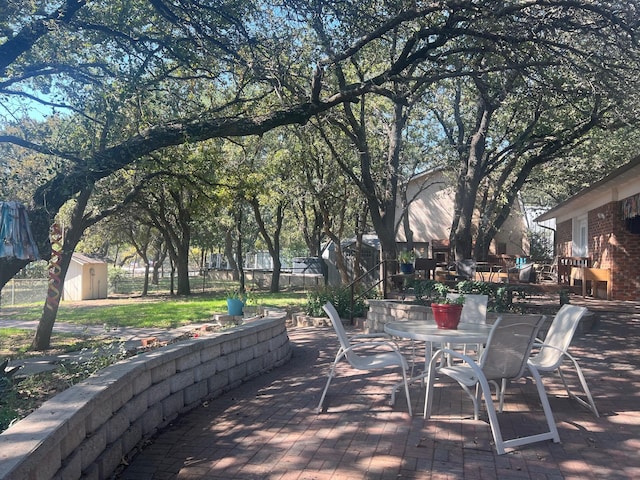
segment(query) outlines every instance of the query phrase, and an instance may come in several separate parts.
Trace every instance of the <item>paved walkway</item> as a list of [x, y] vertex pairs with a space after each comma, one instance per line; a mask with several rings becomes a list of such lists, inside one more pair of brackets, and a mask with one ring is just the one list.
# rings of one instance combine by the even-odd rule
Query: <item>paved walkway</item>
[[[120, 480], [171, 479], [294, 479], [298, 480], [405, 479], [639, 479], [640, 471], [640, 307], [630, 303], [586, 301], [587, 306], [596, 313], [596, 326], [589, 332], [574, 339], [572, 351], [584, 369], [602, 417], [597, 418], [568, 398], [557, 377], [544, 376], [562, 443], [543, 442], [528, 445], [500, 456], [495, 453], [487, 420], [472, 421], [472, 404], [455, 383], [441, 383], [434, 401], [434, 417], [426, 422], [421, 415], [425, 392], [416, 383], [411, 390], [414, 417], [408, 417], [404, 395], [399, 393], [395, 406], [388, 406], [388, 388], [399, 379], [397, 374], [374, 376], [343, 368], [329, 390], [326, 413], [314, 413], [338, 344], [332, 330], [318, 327], [290, 328], [289, 335], [295, 346], [293, 359], [286, 365], [260, 377], [184, 415], [159, 434], [119, 473]], [[530, 430], [544, 422], [532, 382], [522, 380], [507, 390], [505, 413], [500, 416], [503, 432]]]

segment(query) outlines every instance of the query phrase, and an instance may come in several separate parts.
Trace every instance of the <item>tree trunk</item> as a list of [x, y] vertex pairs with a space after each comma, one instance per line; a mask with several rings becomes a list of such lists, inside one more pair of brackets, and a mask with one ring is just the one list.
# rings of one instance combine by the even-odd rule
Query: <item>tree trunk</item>
[[49, 348], [52, 331], [57, 315], [65, 278], [71, 258], [72, 253], [65, 255], [62, 240], [62, 233], [58, 225], [54, 223], [51, 230], [51, 242], [52, 254], [48, 269], [49, 277], [46, 301], [31, 347], [32, 349], [41, 351]]
[[[234, 244], [232, 230], [230, 229], [225, 232], [225, 238], [224, 253], [227, 260], [228, 266], [232, 272], [232, 280], [237, 281], [239, 280], [239, 272], [237, 264], [234, 257]], [[236, 231], [238, 228], [236, 225]]]
[[182, 254], [178, 255], [176, 266], [177, 272], [177, 295], [190, 295], [189, 261], [188, 252], [186, 256]]
[[241, 231], [242, 227], [241, 222], [241, 216], [237, 224], [238, 230], [238, 234], [236, 238], [236, 265], [237, 279], [239, 282], [239, 289], [243, 294], [246, 290], [245, 277], [243, 263], [244, 265], [243, 252], [243, 237]]
[[143, 285], [142, 296], [145, 297], [148, 295], [150, 272], [150, 265], [148, 260], [144, 258], [145, 264], [144, 282]]
[[484, 174], [483, 162], [486, 147], [485, 142], [493, 111], [481, 100], [478, 108], [481, 113], [476, 130], [471, 140], [468, 158], [461, 158], [459, 174], [456, 189], [454, 212], [454, 219], [450, 236], [450, 243], [455, 260], [460, 260], [472, 258], [474, 240], [473, 223], [473, 218], [480, 182]]
[[260, 210], [258, 199], [254, 198], [251, 201], [255, 218], [261, 234], [266, 244], [273, 263], [273, 268], [270, 289], [270, 293], [278, 293], [281, 273], [280, 246], [280, 238], [284, 217], [284, 203], [279, 203], [276, 208], [275, 217], [275, 222], [274, 231], [271, 237], [267, 231], [266, 226]]
[[48, 287], [47, 296], [41, 317], [32, 344], [33, 350], [44, 350], [49, 348], [53, 327], [56, 319], [65, 279], [73, 253], [85, 230], [91, 223], [84, 220], [84, 212], [94, 187], [90, 185], [85, 187], [78, 196], [71, 218], [70, 226], [63, 240], [62, 233], [57, 226], [52, 226], [51, 241], [52, 255], [49, 270], [50, 277]]
[[154, 241], [154, 247], [155, 251], [154, 256], [153, 265], [152, 284], [159, 285], [160, 271], [165, 260], [167, 256], [167, 249], [163, 246], [162, 237], [157, 237]]

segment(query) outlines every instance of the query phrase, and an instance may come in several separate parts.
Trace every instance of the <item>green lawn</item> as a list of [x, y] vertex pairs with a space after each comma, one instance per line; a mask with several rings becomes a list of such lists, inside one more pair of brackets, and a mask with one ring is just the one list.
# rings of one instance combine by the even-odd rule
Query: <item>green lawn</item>
[[[106, 303], [102, 301], [68, 302], [61, 302], [56, 321], [74, 323], [84, 325], [102, 325], [110, 327], [146, 327], [173, 328], [188, 324], [209, 321], [214, 313], [226, 313], [226, 299], [223, 295], [198, 294], [188, 297], [153, 296], [128, 299], [114, 299]], [[293, 309], [303, 309], [307, 302], [306, 292], [288, 292], [274, 294], [266, 293], [252, 294], [248, 305]], [[42, 302], [8, 307], [0, 310], [0, 327], [2, 317], [15, 318], [22, 320], [39, 320], [43, 306]]]

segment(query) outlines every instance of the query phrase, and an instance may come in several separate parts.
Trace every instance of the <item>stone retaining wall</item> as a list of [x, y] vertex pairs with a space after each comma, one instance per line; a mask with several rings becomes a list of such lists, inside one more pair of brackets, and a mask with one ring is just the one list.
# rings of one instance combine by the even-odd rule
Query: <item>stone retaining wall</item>
[[365, 324], [365, 330], [372, 333], [384, 331], [384, 324], [392, 321], [417, 320], [433, 321], [432, 311], [430, 306], [419, 305], [390, 300], [367, 300], [369, 307]]
[[203, 400], [214, 398], [263, 372], [288, 362], [292, 352], [286, 329], [286, 314], [280, 314], [253, 321], [229, 330], [184, 341], [133, 357], [104, 369], [97, 374], [55, 396], [30, 415], [0, 434], [0, 479], [107, 479], [134, 448], [178, 416], [201, 404]]

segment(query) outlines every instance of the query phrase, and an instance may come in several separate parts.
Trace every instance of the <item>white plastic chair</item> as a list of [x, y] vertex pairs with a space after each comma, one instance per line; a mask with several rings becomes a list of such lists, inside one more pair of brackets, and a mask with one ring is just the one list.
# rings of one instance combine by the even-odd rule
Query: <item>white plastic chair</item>
[[449, 299], [456, 299], [463, 295], [464, 301], [463, 308], [460, 320], [461, 323], [481, 324], [485, 324], [486, 320], [488, 299], [488, 295], [480, 294], [469, 294], [447, 293], [446, 297]]
[[[474, 403], [474, 419], [479, 417], [480, 395], [484, 398], [497, 453], [504, 454], [506, 449], [545, 440], [560, 441], [550, 405], [539, 374], [535, 368], [527, 363], [537, 332], [546, 318], [542, 315], [504, 315], [499, 317], [493, 327], [479, 364], [470, 357], [449, 349], [438, 350], [430, 362], [428, 371], [426, 396], [424, 408], [424, 418], [428, 419], [431, 414], [434, 383], [437, 365], [443, 355], [451, 355], [463, 361], [463, 365], [448, 366], [437, 369], [437, 375], [446, 375], [458, 382]], [[503, 392], [508, 380], [514, 380], [523, 376], [527, 368], [533, 377], [547, 422], [548, 432], [505, 440], [503, 439], [491, 393], [489, 382], [495, 385], [499, 393]], [[475, 386], [475, 392], [470, 391]]]
[[[599, 418], [599, 414], [581, 368], [575, 358], [569, 354], [568, 350], [578, 325], [583, 316], [588, 312], [588, 308], [565, 304], [560, 309], [555, 316], [543, 342], [534, 344], [534, 347], [540, 347], [539, 351], [527, 361], [540, 372], [552, 372], [557, 371], [569, 396], [593, 412], [595, 416]], [[586, 400], [578, 396], [571, 391], [561, 369], [562, 364], [565, 358], [569, 359], [575, 368], [579, 380], [586, 396]]]
[[[461, 296], [464, 296], [464, 302], [460, 320], [460, 323], [475, 324], [486, 324], [487, 309], [488, 299], [488, 295], [480, 294], [469, 294], [447, 293], [446, 297], [450, 299], [455, 299]], [[446, 348], [459, 348], [462, 346], [464, 355], [467, 353], [467, 344], [463, 345], [450, 345]], [[482, 345], [473, 345], [479, 357], [480, 351], [481, 353]]]
[[[337, 353], [328, 376], [327, 382], [317, 408], [317, 414], [322, 412], [324, 400], [330, 384], [336, 372], [336, 366], [342, 359], [346, 359], [353, 368], [360, 370], [377, 370], [392, 367], [400, 367], [402, 374], [409, 415], [412, 416], [412, 410], [407, 376], [406, 372], [408, 368], [407, 362], [394, 343], [387, 341], [360, 341], [352, 344], [345, 330], [341, 320], [335, 308], [330, 302], [322, 306], [329, 317], [340, 342], [340, 347]], [[358, 355], [356, 349], [366, 348], [383, 347], [388, 351]], [[391, 405], [395, 404], [395, 386], [391, 393]], [[350, 339], [359, 337], [355, 336]]]

